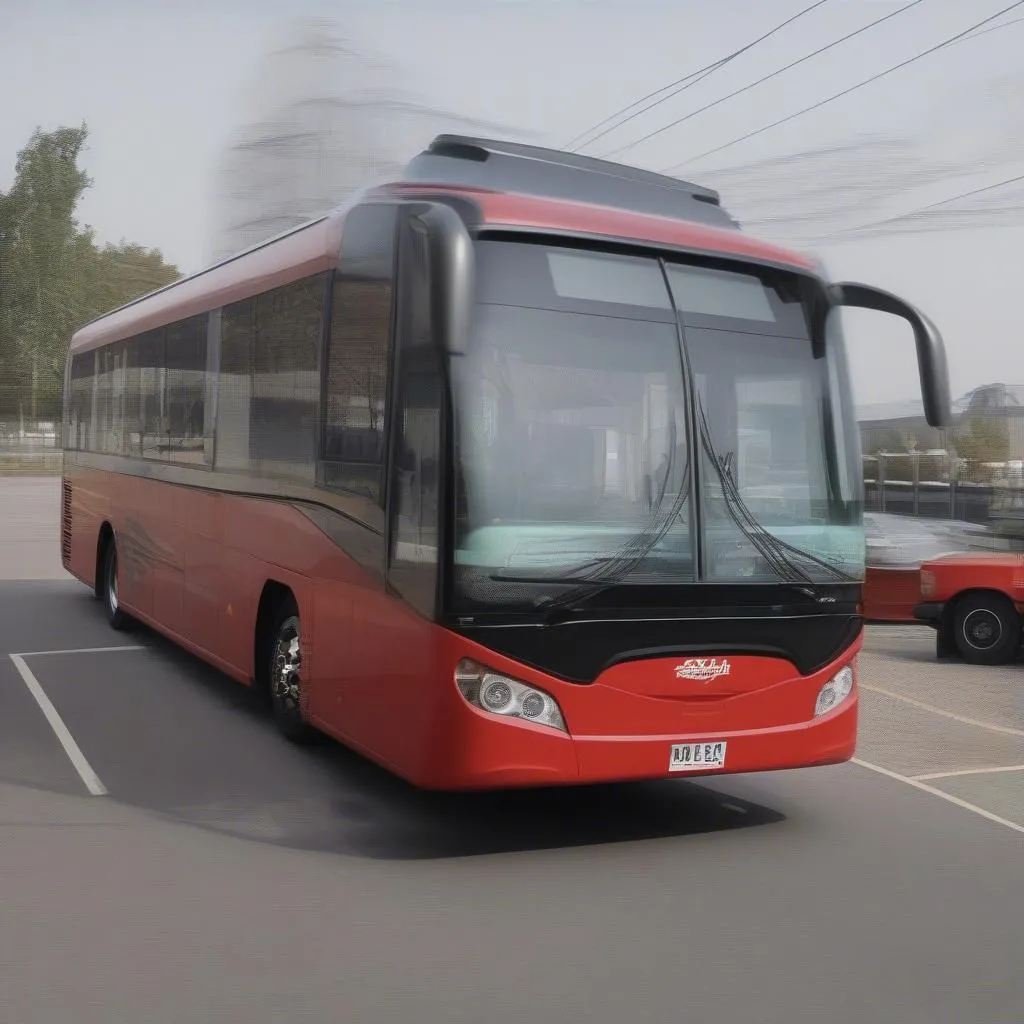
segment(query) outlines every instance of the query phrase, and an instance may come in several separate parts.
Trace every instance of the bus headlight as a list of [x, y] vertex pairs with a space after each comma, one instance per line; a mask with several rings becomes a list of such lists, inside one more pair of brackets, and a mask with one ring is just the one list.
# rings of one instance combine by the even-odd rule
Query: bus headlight
[[488, 713], [503, 717], [520, 719], [567, 732], [563, 716], [555, 699], [549, 694], [542, 690], [486, 668], [469, 659], [462, 659], [455, 670], [455, 682], [463, 697], [472, 705]]
[[854, 685], [854, 674], [853, 667], [849, 665], [841, 669], [838, 673], [822, 686], [817, 697], [814, 713], [815, 718], [836, 709], [850, 694]]

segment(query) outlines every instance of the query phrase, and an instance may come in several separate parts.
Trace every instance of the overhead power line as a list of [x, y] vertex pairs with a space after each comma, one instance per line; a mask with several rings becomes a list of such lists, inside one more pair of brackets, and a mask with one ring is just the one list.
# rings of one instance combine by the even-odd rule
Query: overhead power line
[[907, 221], [933, 210], [948, 206], [966, 199], [990, 192], [1015, 184], [1024, 182], [1024, 174], [1020, 174], [995, 183], [969, 190], [959, 194], [918, 208], [905, 213], [860, 225], [829, 234], [823, 237], [828, 238], [852, 235], [872, 229]]
[[951, 45], [1007, 13], [1024, 5], [1024, 0], [1018, 1], [934, 46], [827, 98], [794, 113], [666, 169], [661, 172], [668, 174], [738, 144], [820, 108], [932, 54]]
[[[903, 6], [838, 39], [833, 41], [749, 84], [725, 96], [711, 102], [629, 143], [603, 154], [601, 158], [605, 159], [627, 152], [636, 146], [669, 130], [725, 102], [751, 90], [805, 62], [919, 5], [924, 0], [913, 0]], [[625, 125], [636, 114], [620, 122]]]
[[[654, 91], [626, 106], [570, 140], [564, 148], [574, 151], [592, 144], [622, 125], [704, 80], [710, 75], [786, 27], [830, 0], [819, 0], [779, 24], [763, 35], [723, 58], [705, 67]], [[609, 123], [662, 93], [667, 93], [616, 124]], [[581, 141], [594, 132], [599, 133], [586, 141]]]

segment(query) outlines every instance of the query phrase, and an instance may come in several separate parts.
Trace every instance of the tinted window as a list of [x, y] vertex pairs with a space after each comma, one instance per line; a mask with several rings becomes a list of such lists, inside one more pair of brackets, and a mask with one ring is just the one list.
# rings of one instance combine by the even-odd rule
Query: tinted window
[[339, 270], [334, 280], [327, 366], [326, 406], [324, 427], [322, 484], [329, 488], [362, 494], [379, 503], [382, 499], [386, 416], [386, 398], [393, 309], [396, 209], [388, 205], [368, 205], [354, 208], [344, 223]]
[[203, 434], [204, 424], [207, 316], [204, 314], [172, 325], [167, 330], [166, 416], [168, 431], [168, 457], [175, 462], [204, 463]]
[[68, 417], [69, 421], [67, 447], [73, 450], [89, 451], [92, 413], [92, 395], [95, 359], [95, 352], [90, 351], [73, 356], [70, 386], [69, 411]]
[[256, 299], [248, 299], [225, 307], [221, 314], [220, 365], [216, 426], [215, 465], [217, 469], [230, 470], [248, 469], [250, 462], [250, 416], [252, 400]]
[[319, 369], [323, 322], [325, 278], [321, 275], [259, 295], [256, 302], [255, 371], [252, 408], [250, 445], [254, 461], [262, 474], [314, 483], [320, 383]]
[[165, 424], [166, 333], [163, 328], [141, 335], [138, 339], [138, 350], [140, 385], [141, 429], [141, 453], [144, 458], [155, 459], [165, 459], [167, 452], [167, 432]]

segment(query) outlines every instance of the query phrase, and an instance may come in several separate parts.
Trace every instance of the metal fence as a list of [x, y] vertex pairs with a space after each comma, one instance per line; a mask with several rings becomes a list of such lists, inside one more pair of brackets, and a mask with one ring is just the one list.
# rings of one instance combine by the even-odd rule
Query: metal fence
[[872, 455], [864, 458], [865, 510], [923, 519], [950, 520], [990, 527], [995, 533], [1010, 537], [1024, 537], [1024, 467], [1020, 461], [993, 463], [970, 462], [947, 455], [896, 452]]
[[0, 475], [60, 475], [63, 463], [61, 431], [62, 418], [59, 403], [53, 403], [53, 407], [36, 408], [34, 417], [20, 404], [5, 402], [0, 405]]

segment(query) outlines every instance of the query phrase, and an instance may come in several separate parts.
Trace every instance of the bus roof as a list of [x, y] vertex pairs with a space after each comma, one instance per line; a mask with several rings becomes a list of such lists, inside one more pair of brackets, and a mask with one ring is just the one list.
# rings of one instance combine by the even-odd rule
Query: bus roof
[[216, 308], [337, 266], [344, 216], [354, 203], [365, 197], [431, 196], [459, 197], [470, 202], [477, 212], [479, 227], [580, 237], [661, 247], [775, 264], [806, 272], [816, 269], [813, 259], [743, 234], [712, 190], [638, 169], [538, 147], [440, 135], [426, 151], [410, 162], [403, 180], [378, 186], [329, 213], [111, 311], [81, 328], [71, 339], [71, 351], [84, 351]]

